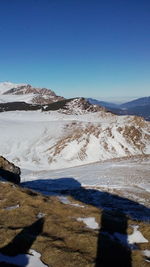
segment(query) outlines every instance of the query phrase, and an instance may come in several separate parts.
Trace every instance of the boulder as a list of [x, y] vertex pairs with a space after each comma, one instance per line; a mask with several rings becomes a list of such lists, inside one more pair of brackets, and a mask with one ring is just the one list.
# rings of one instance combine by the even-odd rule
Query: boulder
[[12, 182], [16, 184], [19, 184], [20, 182], [20, 176], [21, 172], [19, 167], [15, 166], [14, 164], [10, 162], [6, 159], [4, 157], [0, 156], [0, 177], [10, 182]]

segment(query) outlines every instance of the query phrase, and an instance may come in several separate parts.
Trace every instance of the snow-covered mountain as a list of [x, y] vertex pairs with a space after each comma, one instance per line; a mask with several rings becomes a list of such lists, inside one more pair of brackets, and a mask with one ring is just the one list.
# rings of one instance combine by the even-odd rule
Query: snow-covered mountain
[[18, 87], [26, 85], [24, 84], [19, 84], [8, 82], [0, 82], [0, 95], [3, 94], [9, 90], [13, 88], [17, 88]]
[[[84, 254], [88, 239], [95, 245], [102, 235], [106, 244], [110, 247], [124, 248], [126, 254], [132, 247], [137, 254], [131, 252], [133, 266], [142, 266], [149, 258], [148, 242], [149, 236], [149, 199], [150, 185], [149, 181], [150, 161], [150, 122], [136, 116], [122, 116], [114, 115], [103, 107], [90, 103], [84, 98], [64, 99], [55, 95], [52, 90], [35, 88], [29, 85], [13, 85], [6, 83], [0, 87], [1, 91], [0, 97], [3, 101], [0, 105], [0, 154], [17, 165], [21, 168], [21, 187], [15, 187], [2, 181], [1, 188], [3, 202], [1, 206], [3, 227], [2, 235], [6, 238], [5, 221], [11, 221], [11, 229], [15, 229], [17, 220], [30, 214], [29, 223], [37, 217], [38, 221], [44, 218], [44, 226], [47, 230], [50, 221], [52, 225], [50, 232], [46, 232], [46, 242], [43, 238], [43, 247], [48, 244], [49, 251], [53, 253], [52, 237], [58, 233], [59, 238], [59, 226], [61, 221], [61, 232], [65, 233], [63, 239], [68, 241], [65, 249], [68, 253], [66, 259], [70, 258], [69, 267], [75, 258], [81, 243], [80, 256], [74, 266], [78, 266]], [[80, 240], [72, 250], [71, 234], [80, 233], [82, 228], [89, 236], [85, 238], [75, 237], [75, 240]], [[3, 244], [2, 248], [1, 259], [13, 263], [12, 259], [17, 257], [7, 257], [2, 253], [11, 246]], [[53, 258], [55, 266], [60, 253], [64, 256], [64, 241]], [[44, 197], [34, 192], [21, 188], [27, 187], [47, 195], [52, 195], [52, 198]], [[9, 162], [2, 158], [1, 169], [8, 171]], [[96, 245], [88, 261], [93, 264], [97, 250]], [[28, 227], [26, 221], [21, 230], [32, 228], [31, 234], [34, 232], [35, 223]], [[35, 264], [31, 264], [39, 267], [43, 263], [34, 260]], [[17, 212], [16, 221], [10, 219]], [[41, 242], [35, 246], [41, 250]], [[2, 170], [0, 179], [5, 178]], [[123, 225], [122, 234], [120, 232], [120, 225]], [[80, 265], [88, 265], [87, 261]], [[12, 240], [16, 233], [12, 233]], [[141, 260], [138, 255], [143, 255]], [[112, 233], [112, 225], [115, 225]], [[20, 254], [25, 257], [29, 255]], [[21, 211], [22, 216], [18, 217]], [[69, 221], [71, 216], [73, 220]], [[9, 167], [15, 166], [11, 164]]]
[[3, 82], [5, 83], [0, 83], [0, 103], [15, 102], [24, 102], [34, 104], [40, 104], [40, 105], [52, 103], [58, 101], [62, 100], [65, 98], [56, 95], [52, 90], [44, 88], [35, 88], [28, 84], [16, 84], [9, 82]]
[[85, 98], [79, 97], [80, 98], [65, 99], [60, 101], [52, 102], [54, 103], [39, 105], [41, 104], [34, 104], [23, 102], [12, 102], [0, 103], [0, 112], [11, 111], [17, 111], [22, 110], [26, 111], [33, 110], [39, 110], [44, 111], [57, 110], [62, 113], [69, 114], [84, 114], [90, 112], [97, 112], [103, 110], [103, 111], [106, 109], [97, 105], [90, 104]]
[[35, 88], [30, 85], [7, 83], [0, 84], [0, 102], [0, 118], [1, 127], [0, 150], [0, 154], [17, 164], [23, 168], [36, 169], [53, 169], [69, 167], [90, 163], [103, 160], [128, 156], [146, 154], [150, 154], [150, 123], [139, 117], [131, 116], [117, 116], [108, 111], [103, 107], [91, 104], [84, 98], [65, 99], [56, 95], [53, 91], [43, 88]]
[[[129, 116], [119, 116], [109, 113], [104, 110], [100, 110], [96, 112], [90, 111], [83, 111], [77, 107], [74, 102], [74, 107], [76, 114], [73, 112], [64, 112], [64, 109], [52, 111], [17, 111], [1, 112], [0, 115], [1, 128], [0, 149], [0, 154], [23, 168], [40, 170], [45, 169], [55, 169], [75, 166], [103, 160], [128, 156], [137, 155], [150, 154], [150, 123], [139, 117]], [[73, 109], [73, 104], [70, 105]]]

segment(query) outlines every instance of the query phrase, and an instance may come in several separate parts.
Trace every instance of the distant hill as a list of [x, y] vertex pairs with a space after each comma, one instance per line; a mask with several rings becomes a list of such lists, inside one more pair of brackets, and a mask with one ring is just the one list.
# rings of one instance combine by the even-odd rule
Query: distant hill
[[143, 119], [150, 120], [150, 97], [144, 97], [142, 98], [136, 99], [132, 101], [121, 104], [121, 105], [97, 100], [96, 99], [88, 98], [88, 99], [90, 103], [105, 107], [108, 111], [110, 111], [115, 114], [120, 115], [135, 115], [140, 116], [145, 118]]
[[122, 111], [124, 113], [122, 114], [135, 115], [140, 116], [145, 118], [146, 120], [150, 120], [150, 104], [146, 104], [148, 105], [135, 106], [128, 108], [127, 109]]
[[91, 98], [87, 98], [87, 99], [90, 103], [95, 105], [99, 105], [103, 107], [110, 108], [118, 108], [118, 105], [113, 103], [109, 102], [102, 101]]
[[150, 97], [141, 97], [143, 98], [139, 98], [129, 102], [124, 103], [119, 106], [122, 108], [131, 108], [138, 107], [142, 106], [142, 107], [150, 105]]

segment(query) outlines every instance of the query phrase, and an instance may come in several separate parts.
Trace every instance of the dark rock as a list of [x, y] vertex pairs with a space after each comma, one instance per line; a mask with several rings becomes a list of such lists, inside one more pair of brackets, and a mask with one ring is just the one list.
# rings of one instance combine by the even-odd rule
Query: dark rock
[[16, 184], [19, 184], [20, 182], [20, 176], [21, 172], [19, 167], [15, 166], [14, 164], [10, 162], [6, 159], [4, 157], [0, 156], [0, 177]]

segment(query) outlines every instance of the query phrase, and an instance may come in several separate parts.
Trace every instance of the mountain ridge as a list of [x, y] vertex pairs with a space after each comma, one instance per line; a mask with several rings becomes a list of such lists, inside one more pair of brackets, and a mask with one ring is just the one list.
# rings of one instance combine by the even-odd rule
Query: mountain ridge
[[34, 110], [49, 111], [56, 110], [62, 113], [71, 114], [82, 114], [90, 112], [94, 112], [103, 111], [107, 112], [108, 111], [104, 108], [97, 105], [93, 105], [88, 102], [85, 98], [79, 97], [77, 98], [65, 99], [51, 103], [47, 104], [39, 105], [41, 104], [34, 104], [23, 102], [16, 102], [0, 103], [0, 112], [11, 111], [24, 111]]
[[143, 97], [121, 104], [116, 104], [108, 102], [102, 101], [97, 100], [92, 98], [87, 98], [90, 103], [92, 104], [96, 104], [104, 107], [110, 111], [117, 115], [135, 115], [143, 117], [144, 119], [149, 121], [150, 119], [150, 97]]
[[150, 96], [146, 97], [144, 97], [138, 98], [128, 102], [126, 102], [120, 105], [121, 107], [125, 108], [129, 108], [139, 106], [149, 105], [150, 103]]
[[[64, 96], [58, 96], [53, 90], [45, 88], [34, 87], [29, 84], [17, 84], [9, 82], [4, 82], [0, 84], [0, 111], [11, 110], [15, 110], [15, 106], [21, 110], [28, 110], [26, 109], [33, 110], [39, 109], [41, 108], [35, 105], [39, 105], [44, 106], [40, 109], [51, 110], [56, 110], [58, 105], [52, 105], [50, 108], [49, 104], [51, 104], [65, 100]], [[104, 109], [117, 115], [134, 115], [143, 117], [146, 120], [150, 120], [150, 97], [143, 97], [121, 104], [117, 104], [109, 102], [101, 101], [96, 99], [90, 98], [82, 98], [87, 99], [87, 103], [90, 103], [93, 107], [91, 106], [89, 110], [98, 110], [99, 105], [101, 109], [105, 108]], [[85, 109], [87, 110], [89, 104], [84, 104]], [[70, 113], [73, 108], [70, 104]], [[76, 97], [75, 99], [83, 99], [80, 97]], [[69, 105], [69, 104], [65, 106], [65, 111]], [[59, 105], [63, 106], [63, 102]], [[83, 104], [81, 109], [83, 112]], [[46, 104], [49, 107], [45, 107]], [[80, 113], [79, 110], [78, 108], [78, 113]], [[72, 99], [68, 100], [71, 101]], [[75, 114], [75, 107], [74, 112]]]
[[65, 99], [64, 97], [56, 95], [55, 92], [50, 89], [34, 87], [29, 84], [15, 84], [8, 82], [3, 82], [5, 83], [0, 83], [0, 103], [13, 102], [24, 102], [34, 104], [38, 104], [42, 105], [51, 103]]

